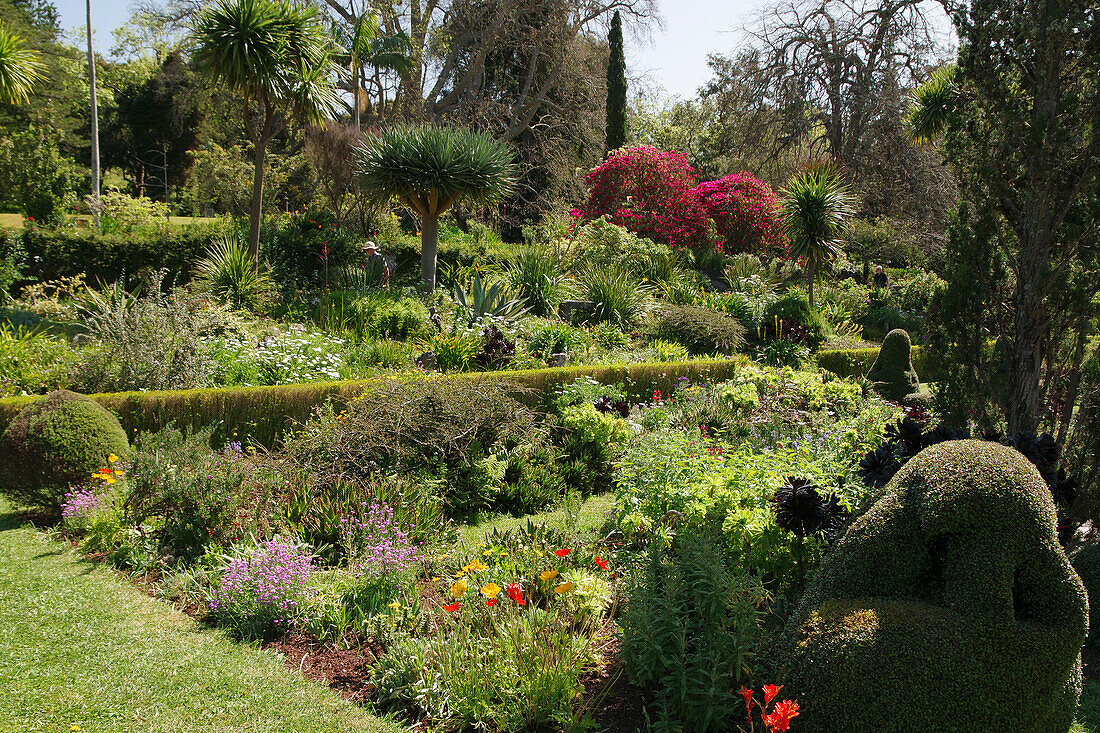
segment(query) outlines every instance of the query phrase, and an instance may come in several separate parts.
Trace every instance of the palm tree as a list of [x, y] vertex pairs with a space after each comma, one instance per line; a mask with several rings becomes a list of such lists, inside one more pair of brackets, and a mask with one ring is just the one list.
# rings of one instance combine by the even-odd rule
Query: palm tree
[[24, 48], [23, 38], [11, 31], [6, 25], [0, 23], [0, 100], [13, 105], [26, 103], [35, 83], [44, 78], [45, 65], [39, 60], [39, 54], [35, 51]]
[[402, 33], [387, 35], [381, 33], [379, 15], [372, 13], [366, 13], [359, 17], [342, 40], [347, 50], [342, 60], [348, 62], [353, 94], [353, 124], [356, 130], [360, 129], [361, 94], [363, 90], [364, 68], [369, 66], [374, 72], [372, 80], [378, 91], [381, 105], [382, 89], [381, 72], [393, 71], [399, 74], [408, 74], [412, 68], [412, 48], [407, 37]]
[[910, 108], [907, 113], [906, 117], [913, 141], [921, 144], [932, 141], [941, 134], [945, 127], [949, 116], [957, 105], [959, 93], [955, 80], [956, 66], [945, 66], [933, 73], [929, 79], [912, 93]]
[[820, 269], [841, 252], [839, 238], [846, 225], [846, 220], [854, 213], [855, 199], [839, 171], [834, 166], [817, 164], [794, 176], [782, 192], [782, 212], [786, 234], [789, 239], [788, 256], [797, 259], [804, 259], [807, 264], [808, 296], [809, 304], [814, 305], [813, 290], [816, 274]]
[[461, 200], [475, 205], [492, 205], [511, 192], [517, 172], [508, 146], [496, 141], [487, 133], [427, 126], [386, 129], [366, 140], [359, 151], [359, 178], [361, 186], [381, 201], [397, 198], [422, 218], [422, 250], [421, 273], [423, 287], [428, 292], [434, 291], [438, 242], [438, 219], [452, 206]]
[[201, 13], [194, 29], [195, 57], [202, 68], [233, 91], [242, 94], [245, 125], [256, 151], [248, 244], [251, 257], [258, 264], [259, 231], [263, 201], [263, 177], [267, 147], [272, 138], [286, 125], [288, 116], [318, 124], [335, 116], [340, 101], [332, 82], [337, 72], [332, 60], [332, 40], [320, 23], [317, 9], [310, 5], [300, 5], [290, 0], [219, 0], [216, 4]]

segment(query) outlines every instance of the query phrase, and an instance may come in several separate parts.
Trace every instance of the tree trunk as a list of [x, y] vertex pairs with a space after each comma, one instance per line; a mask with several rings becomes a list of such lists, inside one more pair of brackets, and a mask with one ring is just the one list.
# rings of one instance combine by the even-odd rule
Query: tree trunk
[[1006, 406], [1007, 427], [1010, 433], [1036, 430], [1042, 418], [1042, 396], [1040, 386], [1044, 341], [1048, 324], [1044, 295], [1049, 259], [1049, 241], [1023, 241], [1021, 245], [1019, 274], [1014, 315], [1015, 337], [1012, 348], [1008, 400]]
[[100, 156], [98, 126], [98, 111], [95, 61], [92, 38], [91, 0], [87, 0], [86, 4], [87, 18], [87, 39], [88, 47], [87, 51], [90, 89], [91, 143], [91, 170], [94, 226], [98, 230], [100, 226]]
[[425, 292], [432, 293], [435, 287], [438, 241], [438, 218], [433, 216], [422, 216], [422, 255], [421, 260], [422, 286]]
[[808, 301], [811, 308], [814, 306], [814, 291], [815, 269], [814, 262], [811, 258], [807, 258], [808, 291]]
[[354, 109], [353, 114], [354, 122], [354, 126], [357, 132], [361, 129], [360, 104], [360, 70], [356, 59], [352, 59], [352, 75], [354, 102]]
[[253, 259], [254, 267], [258, 270], [259, 260], [258, 255], [260, 226], [262, 215], [265, 159], [266, 155], [267, 138], [264, 134], [255, 144], [255, 152], [254, 175], [250, 213], [250, 223], [248, 243], [249, 254]]

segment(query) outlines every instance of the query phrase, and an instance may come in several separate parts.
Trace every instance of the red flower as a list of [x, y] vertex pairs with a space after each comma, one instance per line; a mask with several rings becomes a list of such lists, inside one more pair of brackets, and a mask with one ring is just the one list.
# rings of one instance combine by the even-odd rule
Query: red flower
[[444, 610], [452, 613], [458, 610], [461, 606], [461, 602], [456, 602], [449, 605], [443, 605]]
[[608, 565], [607, 561], [603, 560], [597, 556], [595, 559], [595, 564], [601, 569], [606, 571], [608, 569]]
[[751, 720], [751, 715], [754, 691], [742, 685], [741, 689], [737, 692], [743, 697], [745, 704], [747, 717]]
[[782, 688], [782, 686], [778, 686], [771, 684], [763, 686], [763, 688], [765, 703], [765, 707], [770, 703]]
[[519, 606], [526, 606], [526, 601], [523, 597], [523, 591], [522, 586], [516, 583], [513, 583], [506, 586], [506, 594]]
[[771, 729], [775, 733], [781, 733], [789, 730], [790, 720], [799, 715], [798, 703], [790, 700], [785, 700], [776, 704], [772, 714], [764, 717], [764, 721]]
[[497, 604], [498, 602], [498, 598], [494, 597], [486, 600], [486, 606], [491, 607]]
[[554, 554], [559, 557], [564, 557], [568, 555], [571, 551], [571, 549], [559, 549], [554, 551]]

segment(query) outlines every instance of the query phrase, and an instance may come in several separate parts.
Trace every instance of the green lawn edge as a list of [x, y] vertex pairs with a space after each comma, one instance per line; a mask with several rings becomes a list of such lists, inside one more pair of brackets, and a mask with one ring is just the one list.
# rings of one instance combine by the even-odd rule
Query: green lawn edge
[[165, 603], [149, 597], [108, 570], [79, 558], [71, 549], [29, 526], [23, 527], [7, 505], [0, 503], [0, 731], [55, 731], [160, 733], [221, 732], [290, 733], [396, 733], [404, 728], [378, 718], [330, 690], [285, 668], [281, 659], [254, 646], [237, 643], [220, 632], [203, 627]]

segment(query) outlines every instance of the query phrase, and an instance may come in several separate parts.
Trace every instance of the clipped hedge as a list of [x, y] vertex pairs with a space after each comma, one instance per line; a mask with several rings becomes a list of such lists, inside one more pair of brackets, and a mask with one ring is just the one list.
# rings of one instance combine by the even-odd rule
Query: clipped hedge
[[49, 281], [86, 272], [86, 282], [113, 282], [124, 272], [131, 277], [145, 270], [166, 269], [176, 277], [177, 285], [187, 281], [196, 264], [204, 255], [209, 244], [219, 232], [215, 225], [193, 225], [184, 227], [170, 227], [153, 233], [117, 234], [104, 235], [96, 233], [41, 229], [29, 229], [20, 234], [25, 255], [21, 277], [29, 281]]
[[[864, 376], [868, 373], [879, 353], [879, 348], [868, 348], [864, 349], [830, 350], [819, 351], [814, 357], [819, 368], [832, 372], [840, 377], [852, 379]], [[912, 366], [925, 382], [939, 381], [939, 362], [927, 347], [911, 346]]]
[[[330, 400], [346, 402], [372, 389], [380, 380], [321, 382], [292, 385], [169, 391], [134, 392], [90, 395], [94, 400], [115, 413], [132, 438], [139, 432], [160, 430], [170, 424], [191, 429], [214, 426], [217, 434], [224, 439], [247, 437], [251, 442], [267, 446], [274, 445], [286, 429], [305, 422], [317, 407]], [[452, 375], [407, 374], [389, 378], [409, 380], [439, 379], [494, 380], [514, 391], [517, 399], [531, 406], [543, 407], [549, 404], [555, 388], [585, 376], [604, 384], [625, 383], [628, 396], [638, 401], [649, 399], [656, 389], [668, 394], [682, 378], [697, 381], [720, 381], [732, 378], [746, 361], [739, 359], [601, 366], [585, 366], [497, 372], [475, 372]], [[40, 398], [31, 396], [0, 399], [0, 432], [4, 429], [22, 408]]]

